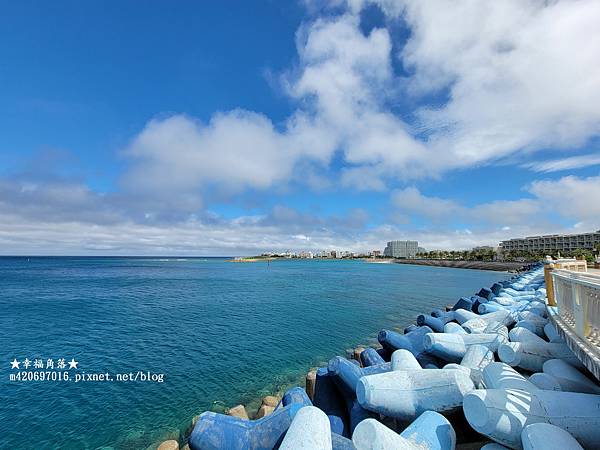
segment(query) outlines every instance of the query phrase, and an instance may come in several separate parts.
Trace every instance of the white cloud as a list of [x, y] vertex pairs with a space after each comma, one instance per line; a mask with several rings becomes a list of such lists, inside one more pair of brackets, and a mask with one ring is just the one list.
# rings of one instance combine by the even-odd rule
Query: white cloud
[[[386, 241], [394, 239], [416, 239], [427, 248], [465, 249], [478, 245], [494, 245], [503, 239], [542, 233], [575, 232], [598, 229], [600, 180], [600, 176], [585, 178], [569, 177], [534, 182], [528, 188], [533, 195], [530, 199], [489, 202], [467, 207], [455, 200], [425, 196], [414, 187], [394, 193], [396, 207], [413, 218], [425, 216], [431, 220], [431, 224], [415, 226], [384, 224], [373, 227], [366, 226], [373, 218], [363, 210], [352, 210], [341, 216], [304, 213], [285, 206], [276, 206], [267, 214], [226, 219], [208, 214], [203, 217], [164, 221], [136, 219], [129, 209], [107, 196], [85, 196], [82, 203], [78, 193], [71, 204], [63, 203], [59, 211], [55, 206], [61, 205], [60, 200], [51, 196], [59, 191], [55, 187], [40, 185], [25, 190], [48, 200], [48, 208], [36, 211], [16, 192], [22, 189], [4, 190], [0, 205], [0, 244], [3, 254], [100, 254], [228, 255], [255, 254], [264, 251], [343, 249], [362, 251], [382, 248]], [[548, 218], [545, 214], [560, 215], [573, 225], [565, 226]], [[93, 214], [104, 215], [108, 210], [111, 220], [102, 220]], [[458, 214], [464, 223], [455, 223]]]
[[600, 226], [600, 176], [581, 178], [573, 176], [568, 176], [555, 180], [543, 180], [533, 182], [528, 190], [539, 199], [541, 208], [553, 210], [558, 214], [566, 218], [583, 222], [596, 229]]
[[526, 164], [525, 167], [529, 168], [537, 172], [554, 172], [593, 166], [600, 164], [600, 154], [587, 154], [585, 155], [581, 155], [558, 159], [544, 161], [540, 161]]
[[430, 145], [436, 155], [430, 162], [439, 170], [485, 163], [521, 151], [531, 152], [548, 148], [569, 149], [578, 147], [600, 132], [600, 52], [600, 3], [593, 0], [570, 1], [512, 0], [497, 2], [484, 2], [461, 0], [455, 2], [406, 0], [395, 3], [403, 5], [403, 16], [412, 30], [412, 35], [399, 57], [414, 73], [409, 82], [416, 92], [438, 92], [448, 89], [448, 103], [437, 109], [423, 108], [420, 113], [424, 126], [431, 130]]
[[398, 209], [416, 215], [436, 220], [448, 220], [452, 217], [458, 215], [463, 215], [467, 210], [456, 202], [451, 200], [425, 196], [415, 187], [409, 187], [402, 190], [394, 191], [391, 196], [392, 202]]
[[[569, 1], [507, 0], [503, 2], [394, 0], [333, 2], [335, 8], [346, 5], [343, 14], [328, 14], [302, 26], [297, 33], [298, 66], [284, 77], [285, 89], [298, 108], [280, 128], [260, 113], [238, 110], [216, 114], [207, 125], [183, 116], [152, 120], [134, 141], [129, 152], [135, 159], [127, 180], [132, 186], [189, 191], [212, 185], [233, 193], [247, 188], [266, 189], [298, 179], [292, 175], [297, 166], [311, 164], [326, 168], [336, 151], [344, 153], [343, 184], [361, 189], [383, 190], [390, 179], [404, 180], [436, 176], [448, 170], [486, 164], [503, 158], [551, 148], [569, 150], [581, 147], [587, 140], [600, 133], [600, 49], [600, 3], [592, 0]], [[366, 35], [360, 29], [360, 11], [368, 3], [377, 3], [392, 21], [401, 18], [412, 33], [399, 54], [392, 55], [392, 36], [387, 28], [375, 28]], [[414, 111], [419, 120], [418, 127], [421, 136], [387, 106], [405, 100], [406, 84], [414, 102], [424, 94], [447, 94], [447, 102], [438, 107], [425, 105]], [[393, 55], [411, 72], [409, 78], [401, 81], [392, 69]], [[543, 167], [579, 167], [585, 162], [573, 159]], [[307, 2], [320, 12], [321, 3]], [[324, 183], [315, 179], [317, 188]]]
[[125, 217], [115, 223], [98, 223], [92, 224], [74, 219], [47, 220], [42, 217], [35, 220], [25, 220], [18, 214], [3, 210], [0, 216], [0, 254], [48, 254], [77, 255], [82, 254], [135, 255], [248, 255], [268, 251], [284, 251], [290, 249], [321, 250], [331, 248], [357, 250], [380, 247], [379, 236], [368, 236], [363, 233], [362, 223], [354, 224], [361, 228], [353, 228], [348, 225], [355, 219], [342, 217], [302, 218], [300, 212], [288, 212], [300, 221], [291, 223], [286, 220], [278, 221], [273, 216], [243, 217], [230, 220], [198, 220], [190, 219], [169, 224], [161, 223], [139, 223]]
[[497, 228], [515, 233], [518, 226], [526, 224], [532, 228], [538, 227], [547, 228], [553, 226], [560, 227], [556, 220], [559, 216], [571, 224], [580, 223], [594, 229], [600, 225], [600, 176], [583, 178], [569, 176], [554, 180], [536, 180], [525, 188], [534, 197], [511, 200], [498, 200], [480, 203], [472, 206], [466, 206], [455, 200], [425, 196], [415, 187], [394, 191], [390, 197], [397, 213], [430, 220], [435, 224], [444, 223], [451, 224], [470, 223], [484, 229]]
[[237, 191], [246, 188], [266, 188], [288, 177], [300, 152], [290, 139], [284, 140], [281, 134], [277, 132], [269, 119], [262, 115], [246, 111], [238, 110], [223, 114], [218, 114], [206, 125], [185, 116], [173, 116], [163, 120], [152, 120], [133, 141], [127, 151], [128, 155], [137, 162], [125, 180], [128, 187], [133, 190], [167, 191], [167, 192], [192, 189], [217, 183], [230, 190]]
[[510, 230], [512, 225], [528, 222], [532, 225], [539, 224], [542, 217], [540, 216], [541, 208], [540, 202], [536, 199], [500, 200], [482, 203], [469, 207], [462, 204], [456, 200], [425, 196], [415, 186], [394, 191], [391, 196], [392, 203], [401, 215], [427, 219], [437, 225], [442, 224], [452, 225], [469, 223], [480, 227], [485, 226], [489, 229], [490, 224], [495, 228], [499, 227], [505, 231]]
[[[297, 37], [299, 67], [283, 76], [286, 91], [299, 107], [281, 127], [276, 127], [267, 116], [254, 112], [239, 110], [215, 114], [207, 125], [184, 115], [152, 120], [133, 141], [127, 150], [132, 165], [123, 182], [129, 189], [154, 192], [199, 192], [207, 186], [215, 186], [224, 191], [237, 192], [248, 188], [265, 189], [299, 179], [293, 175], [296, 168], [327, 167], [336, 151], [342, 150], [345, 162], [359, 171], [364, 169], [373, 173], [369, 183], [361, 183], [353, 169], [346, 167], [345, 183], [355, 183], [370, 188], [384, 185], [381, 176], [404, 176], [411, 178], [423, 173], [424, 167], [418, 162], [427, 151], [426, 147], [412, 136], [408, 126], [383, 106], [395, 88], [391, 64], [391, 40], [387, 29], [375, 29], [366, 36], [360, 31], [358, 15], [346, 14], [333, 18], [316, 20], [299, 29]], [[323, 180], [308, 176], [308, 183], [320, 187]], [[412, 166], [410, 175], [403, 172]]]

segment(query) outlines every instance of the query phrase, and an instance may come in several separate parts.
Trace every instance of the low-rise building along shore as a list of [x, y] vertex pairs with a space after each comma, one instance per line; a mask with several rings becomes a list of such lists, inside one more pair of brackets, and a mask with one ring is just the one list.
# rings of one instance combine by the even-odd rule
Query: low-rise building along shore
[[503, 253], [514, 251], [528, 251], [532, 252], [543, 251], [551, 252], [552, 251], [560, 251], [569, 252], [578, 249], [585, 249], [590, 250], [594, 249], [596, 245], [600, 244], [600, 230], [595, 232], [567, 235], [561, 235], [557, 234], [551, 235], [531, 236], [523, 238], [516, 238], [503, 241], [499, 244]]

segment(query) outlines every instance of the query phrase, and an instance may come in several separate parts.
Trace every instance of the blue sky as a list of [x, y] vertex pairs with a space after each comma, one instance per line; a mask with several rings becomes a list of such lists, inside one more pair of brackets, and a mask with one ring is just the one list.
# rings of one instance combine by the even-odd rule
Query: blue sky
[[388, 239], [415, 238], [428, 248], [467, 248], [523, 235], [600, 229], [600, 34], [596, 26], [600, 17], [598, 2], [563, 0], [546, 4], [537, 0], [497, 2], [387, 0], [250, 2], [118, 2], [15, 2], [5, 5], [0, 20], [0, 240], [3, 254], [165, 254], [224, 255], [249, 254], [267, 250], [343, 248], [363, 251], [383, 247]]

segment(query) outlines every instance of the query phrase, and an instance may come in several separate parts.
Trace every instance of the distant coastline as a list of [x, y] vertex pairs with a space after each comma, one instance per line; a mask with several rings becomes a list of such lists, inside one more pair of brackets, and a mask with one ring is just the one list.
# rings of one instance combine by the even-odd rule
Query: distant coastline
[[403, 264], [427, 266], [440, 267], [495, 271], [508, 272], [515, 272], [523, 270], [527, 268], [528, 262], [506, 261], [489, 261], [467, 260], [435, 259], [406, 259], [384, 258], [366, 258], [362, 257], [346, 258], [291, 258], [267, 256], [249, 256], [245, 257], [230, 258], [227, 262], [244, 263], [269, 262], [271, 261], [299, 259], [312, 261], [316, 260], [321, 261], [325, 261], [356, 260], [371, 264]]
[[276, 259], [280, 259], [281, 258], [269, 257], [253, 256], [251, 257], [240, 257], [232, 258], [227, 260], [228, 262], [241, 263], [260, 262], [264, 262], [271, 261]]
[[432, 259], [396, 259], [392, 262], [399, 264], [404, 264], [430, 266], [455, 268], [484, 270], [501, 271], [521, 271], [528, 265], [526, 262], [506, 261], [480, 261]]

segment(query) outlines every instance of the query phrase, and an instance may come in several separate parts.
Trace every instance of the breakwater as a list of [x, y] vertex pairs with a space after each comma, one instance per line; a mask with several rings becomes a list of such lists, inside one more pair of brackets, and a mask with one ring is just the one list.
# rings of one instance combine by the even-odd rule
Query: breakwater
[[[454, 449], [457, 444], [495, 442], [486, 448], [568, 449], [599, 448], [600, 432], [595, 425], [600, 419], [600, 386], [583, 369], [547, 320], [542, 268], [538, 266], [514, 278], [482, 289], [473, 296], [461, 298], [449, 311], [437, 310], [418, 316], [415, 324], [406, 328], [404, 334], [384, 329], [377, 335], [380, 346], [356, 351], [356, 359], [335, 356], [327, 365], [307, 375], [306, 391], [300, 388], [290, 389], [278, 403], [264, 404], [266, 416], [250, 421], [243, 407], [232, 408], [229, 416], [206, 411], [197, 418], [186, 445], [193, 450], [208, 449], [370, 449], [403, 448]], [[177, 443], [172, 441], [159, 448], [176, 448]]]
[[477, 261], [430, 259], [396, 259], [392, 261], [398, 264], [403, 264], [427, 266], [443, 267], [469, 269], [501, 271], [511, 271], [516, 272], [524, 270], [527, 270], [530, 265], [522, 262], [504, 261]]

